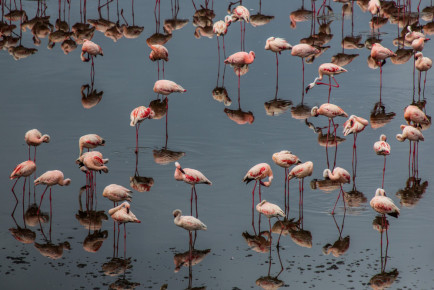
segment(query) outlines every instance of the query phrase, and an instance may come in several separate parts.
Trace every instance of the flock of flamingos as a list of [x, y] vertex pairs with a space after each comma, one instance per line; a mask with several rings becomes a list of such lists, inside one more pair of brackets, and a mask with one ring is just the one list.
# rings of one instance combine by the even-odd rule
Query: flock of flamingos
[[[252, 225], [254, 225], [254, 208], [269, 220], [269, 232], [272, 233], [271, 218], [287, 221], [289, 209], [289, 181], [295, 178], [299, 180], [299, 206], [303, 207], [304, 178], [312, 176], [314, 165], [312, 161], [303, 162], [291, 151], [283, 150], [272, 155], [273, 163], [285, 169], [285, 205], [284, 210], [278, 205], [262, 199], [261, 186], [270, 187], [273, 180], [273, 172], [270, 164], [262, 163], [253, 166], [246, 172], [242, 181], [246, 183], [254, 182], [252, 193]], [[318, 68], [318, 77], [304, 89], [303, 94], [307, 94], [317, 85], [325, 85], [329, 88], [328, 102], [311, 109], [310, 117], [325, 116], [329, 122], [326, 138], [326, 147], [337, 146], [335, 116], [347, 118], [343, 125], [343, 136], [354, 134], [354, 151], [356, 147], [357, 137], [369, 123], [367, 119], [354, 115], [350, 115], [337, 105], [330, 103], [330, 93], [332, 88], [340, 88], [335, 76], [348, 72], [344, 67], [353, 59], [343, 59], [330, 63], [322, 63]], [[255, 51], [244, 52], [245, 25], [250, 22], [249, 9], [239, 3], [230, 3], [228, 16], [212, 25], [212, 33], [223, 39], [229, 28], [236, 22], [240, 23], [241, 50], [227, 57], [223, 62], [232, 66], [239, 79], [255, 61]], [[174, 178], [191, 185], [190, 215], [183, 215], [180, 209], [173, 210], [174, 224], [190, 232], [190, 259], [198, 230], [207, 230], [207, 226], [198, 219], [196, 184], [213, 184], [204, 174], [195, 169], [181, 167], [180, 162], [175, 162]], [[81, 171], [85, 172], [87, 187], [94, 187], [95, 172], [108, 172], [107, 159], [98, 151], [92, 149], [105, 145], [105, 139], [95, 134], [89, 134], [79, 138], [79, 155], [76, 161]], [[377, 189], [370, 202], [372, 209], [382, 215], [380, 230], [387, 232], [388, 224], [385, 214], [397, 218], [401, 212], [391, 198], [387, 197], [384, 185], [386, 158], [392, 152], [385, 135], [381, 134], [379, 141], [373, 142], [373, 153], [384, 157], [382, 186]], [[399, 24], [403, 31], [402, 43], [411, 48], [411, 54], [407, 58], [413, 57], [414, 69], [419, 71], [419, 83], [421, 78], [420, 73], [425, 72], [424, 89], [426, 81], [426, 72], [432, 67], [432, 60], [422, 54], [429, 39], [420, 27], [409, 20]], [[410, 151], [413, 143], [413, 157], [417, 154], [419, 141], [425, 141], [422, 132], [430, 126], [431, 120], [416, 102], [404, 108], [405, 125], [401, 125], [401, 132], [395, 136], [399, 142], [410, 141]], [[130, 204], [133, 192], [124, 186], [112, 184], [105, 187], [102, 195], [114, 203], [108, 213], [115, 222], [124, 225], [124, 237], [126, 237], [125, 224], [142, 222], [133, 213]], [[278, 56], [288, 50], [292, 56], [300, 57], [303, 65], [303, 84], [304, 82], [304, 63], [310, 58], [319, 57], [323, 51], [323, 47], [314, 43], [289, 44], [285, 39], [273, 35], [265, 40], [265, 49], [276, 54], [276, 73], [278, 77]], [[35, 128], [25, 133], [25, 141], [29, 147], [29, 155], [27, 160], [17, 165], [10, 175], [11, 180], [15, 179], [12, 192], [20, 178], [29, 178], [36, 170], [36, 148], [43, 143], [50, 143], [50, 135], [44, 135]], [[377, 0], [360, 1], [372, 15], [372, 30], [378, 29], [383, 18], [392, 12], [406, 14], [412, 1], [385, 2]], [[59, 170], [51, 170], [34, 179], [34, 185], [44, 185], [45, 189], [41, 195], [38, 211], [38, 216], [45, 193], [49, 190], [50, 210], [51, 214], [51, 198], [52, 187], [56, 185], [67, 186], [72, 182]], [[335, 209], [341, 195], [346, 208], [342, 184], [351, 183], [352, 175], [345, 169], [334, 165], [330, 167], [327, 159], [328, 168], [323, 170], [323, 177], [330, 182], [331, 186], [340, 187], [340, 191], [331, 214], [335, 215]], [[388, 58], [396, 59], [404, 57], [384, 46], [378, 42], [371, 43], [368, 65], [380, 68], [380, 87], [383, 66]], [[138, 151], [139, 128], [143, 121], [154, 118], [156, 114], [151, 107], [139, 106], [131, 111], [130, 126], [136, 127], [136, 155]], [[85, 63], [91, 61], [91, 77], [93, 82], [95, 58], [103, 55], [103, 49], [97, 44], [86, 38], [82, 40], [81, 59]], [[164, 75], [164, 62], [168, 62], [169, 52], [163, 45], [167, 40], [163, 37], [148, 38], [147, 43], [151, 50], [149, 57], [152, 61], [163, 61], [163, 77]], [[155, 93], [164, 96], [167, 110], [169, 95], [173, 93], [183, 93], [187, 91], [181, 85], [169, 80], [162, 79], [156, 81], [153, 89]], [[295, 27], [297, 22], [305, 21], [315, 10], [308, 13], [290, 14], [291, 27]], [[327, 0], [324, 1], [318, 10], [318, 14], [328, 8]], [[17, 17], [10, 20], [23, 19], [23, 14], [16, 10]], [[279, 238], [285, 230], [284, 222], [281, 222]], [[255, 192], [257, 186], [259, 202], [255, 206]], [[354, 2], [348, 0], [334, 1], [345, 3]], [[159, 0], [157, 0], [155, 10], [159, 9]], [[31, 147], [35, 148], [31, 159]], [[196, 236], [193, 242], [192, 231]], [[314, 8], [315, 1], [311, 1]], [[7, 36], [4, 30], [2, 35]]]

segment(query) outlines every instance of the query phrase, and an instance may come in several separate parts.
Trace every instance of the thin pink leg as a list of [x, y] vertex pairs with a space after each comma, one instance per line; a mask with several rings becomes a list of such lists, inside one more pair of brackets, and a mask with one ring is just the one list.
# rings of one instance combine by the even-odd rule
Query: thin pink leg
[[49, 186], [47, 185], [41, 197], [41, 199], [37, 214], [38, 215], [39, 215], [40, 209], [42, 203], [43, 197], [45, 193]]

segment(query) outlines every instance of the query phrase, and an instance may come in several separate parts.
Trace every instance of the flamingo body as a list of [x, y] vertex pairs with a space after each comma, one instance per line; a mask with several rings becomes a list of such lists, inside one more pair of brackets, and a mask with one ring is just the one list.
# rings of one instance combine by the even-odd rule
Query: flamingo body
[[85, 58], [84, 55], [86, 53], [93, 58], [99, 55], [103, 56], [103, 52], [100, 46], [90, 40], [84, 39], [83, 42], [81, 56], [81, 60], [85, 62], [89, 62], [89, 58]]
[[104, 188], [103, 193], [102, 195], [110, 200], [114, 202], [127, 201], [131, 201], [132, 196], [131, 195], [132, 191], [120, 185], [114, 184], [110, 184]]
[[[311, 83], [306, 88], [306, 93], [315, 86], [317, 82], [322, 80], [324, 75], [334, 78], [334, 75], [340, 74], [347, 71], [346, 69], [333, 63], [324, 63], [319, 66], [318, 70], [319, 76]], [[339, 86], [335, 80], [336, 84], [336, 87], [340, 87]]]
[[316, 107], [316, 106], [312, 108], [311, 113], [311, 115], [317, 117], [318, 115], [322, 115], [327, 117], [331, 119], [337, 116], [348, 117], [347, 113], [345, 113], [345, 111], [339, 107], [333, 104], [327, 103], [320, 105], [320, 108]]
[[260, 181], [265, 178], [267, 177], [270, 179], [266, 182], [262, 182], [264, 186], [268, 187], [270, 186], [273, 179], [273, 173], [269, 164], [265, 163], [261, 163], [254, 166], [250, 169], [249, 170], [243, 179], [243, 182], [249, 183], [253, 180]]
[[95, 148], [99, 146], [104, 146], [105, 144], [105, 140], [98, 135], [96, 134], [88, 134], [81, 137], [80, 136], [79, 143], [79, 147], [80, 151], [79, 155], [80, 157], [83, 153], [83, 148], [91, 149]]
[[389, 155], [391, 151], [391, 147], [390, 146], [386, 141], [387, 140], [386, 135], [382, 134], [379, 141], [375, 142], [373, 148], [377, 155]]
[[248, 9], [246, 7], [239, 5], [232, 10], [232, 16], [231, 14], [232, 20], [232, 22], [243, 20], [248, 23], [249, 23], [250, 19], [250, 13]]
[[348, 120], [344, 123], [344, 127], [343, 132], [344, 136], [346, 136], [350, 134], [356, 134], [363, 131], [365, 128], [369, 123], [365, 118], [359, 117], [355, 115], [351, 115]]
[[168, 80], [159, 80], [155, 82], [153, 90], [156, 93], [164, 95], [168, 95], [175, 92], [180, 92], [182, 93], [187, 91], [181, 86], [172, 81]]
[[95, 154], [86, 154], [82, 161], [84, 168], [82, 165], [81, 169], [84, 171], [102, 171], [106, 173], [108, 173], [108, 168], [103, 164], [105, 164], [105, 160], [100, 157], [99, 155]]
[[38, 146], [42, 143], [49, 143], [50, 141], [50, 136], [46, 134], [44, 135], [42, 135], [40, 131], [36, 129], [32, 129], [32, 130], [27, 131], [24, 138], [26, 143], [30, 146]]
[[411, 45], [414, 51], [416, 51], [420, 52], [424, 49], [424, 45], [426, 41], [430, 40], [429, 38], [421, 37], [412, 41]]
[[167, 62], [169, 60], [168, 56], [168, 52], [167, 48], [162, 45], [156, 44], [154, 45], [150, 45], [150, 47], [152, 50], [149, 56], [150, 60], [152, 61], [163, 60]]
[[399, 216], [400, 212], [399, 208], [398, 208], [390, 198], [385, 195], [385, 191], [383, 189], [379, 188], [378, 188], [374, 197], [371, 199], [370, 204], [373, 209], [377, 212], [381, 214], [387, 214], [392, 216], [396, 218]]
[[418, 124], [429, 124], [430, 122], [425, 113], [416, 106], [414, 105], [410, 105], [405, 108], [404, 113], [404, 117], [408, 124], [411, 122]]
[[141, 223], [141, 221], [137, 219], [137, 218], [132, 212], [130, 209], [130, 205], [129, 203], [125, 201], [120, 205], [116, 207], [109, 210], [108, 212], [109, 214], [112, 218], [114, 220], [119, 224], [132, 222], [135, 223]]
[[266, 40], [265, 50], [271, 50], [272, 52], [279, 53], [279, 55], [282, 51], [286, 50], [290, 50], [292, 47], [286, 40], [282, 38], [270, 37]]
[[288, 177], [289, 180], [295, 177], [295, 178], [302, 179], [308, 176], [311, 176], [313, 172], [313, 162], [309, 161], [306, 162], [296, 166], [289, 172]]
[[213, 26], [213, 33], [217, 35], [218, 36], [224, 36], [227, 32], [228, 26], [231, 24], [232, 20], [231, 21], [231, 16], [227, 15], [224, 21], [222, 20], [217, 21]]
[[35, 162], [31, 160], [27, 160], [17, 165], [11, 174], [10, 177], [11, 180], [22, 177], [27, 177], [34, 173], [36, 170], [36, 166]]
[[182, 216], [182, 211], [178, 209], [173, 211], [174, 221], [175, 225], [189, 231], [202, 230], [207, 230], [207, 226], [198, 219], [192, 216]]
[[300, 44], [298, 44], [292, 47], [291, 51], [291, 55], [293, 56], [297, 56], [303, 58], [309, 57], [309, 56], [317, 54], [320, 52], [318, 49], [308, 44], [302, 43]]
[[277, 217], [285, 217], [285, 214], [281, 208], [277, 205], [266, 201], [267, 200], [262, 200], [261, 202], [256, 205], [256, 210], [260, 213], [264, 215], [268, 218]]
[[192, 185], [199, 184], [205, 184], [212, 185], [212, 182], [206, 178], [204, 174], [197, 170], [188, 168], [181, 168], [180, 164], [177, 162], [175, 162], [176, 169], [174, 174], [174, 178], [179, 181], [183, 181], [187, 183]]
[[151, 119], [155, 116], [155, 112], [150, 108], [148, 108], [144, 106], [140, 106], [132, 110], [130, 115], [131, 123], [130, 121], [130, 126], [134, 126], [139, 123], [146, 119]]
[[239, 66], [253, 63], [253, 62], [255, 58], [255, 54], [252, 50], [248, 53], [243, 51], [239, 52], [238, 52], [231, 55], [224, 61], [224, 63], [233, 65], [237, 65]]
[[34, 182], [35, 185], [44, 184], [48, 186], [58, 185], [63, 186], [67, 186], [71, 183], [71, 179], [64, 179], [64, 175], [61, 171], [57, 170], [52, 170], [54, 171], [48, 171], [43, 174], [37, 178]]
[[323, 173], [323, 177], [328, 178], [333, 181], [336, 181], [340, 183], [350, 183], [351, 179], [351, 176], [348, 171], [344, 169], [339, 167], [335, 167], [333, 171], [333, 172], [329, 169], [325, 169]]
[[415, 62], [415, 67], [420, 71], [428, 71], [432, 66], [432, 61], [430, 58], [426, 57], [425, 58], [421, 52], [419, 52], [415, 54], [416, 61]]
[[396, 56], [396, 55], [394, 52], [378, 43], [374, 43], [373, 45], [372, 43], [371, 53], [371, 57], [377, 62], [382, 61], [389, 57]]
[[291, 166], [295, 164], [301, 163], [301, 162], [298, 157], [291, 152], [286, 150], [283, 150], [279, 152], [273, 154], [272, 158], [275, 163], [276, 164], [281, 167], [285, 168], [289, 168]]
[[405, 139], [407, 139], [411, 141], [416, 141], [416, 142], [420, 141], [424, 141], [424, 137], [422, 133], [419, 129], [412, 126], [401, 125], [402, 134], [398, 134], [396, 135], [396, 139], [401, 142], [405, 141]]

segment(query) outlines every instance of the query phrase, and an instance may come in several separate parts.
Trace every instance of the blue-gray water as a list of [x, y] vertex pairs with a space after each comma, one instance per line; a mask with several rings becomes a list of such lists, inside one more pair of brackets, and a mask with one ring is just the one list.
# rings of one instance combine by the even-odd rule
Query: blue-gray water
[[[374, 130], [370, 124], [357, 138], [357, 190], [364, 194], [367, 201], [356, 207], [347, 207], [345, 217], [342, 201], [338, 203], [335, 218], [339, 228], [345, 219], [342, 237], [350, 236], [350, 248], [340, 257], [323, 254], [322, 249], [328, 243], [333, 244], [340, 236], [331, 214], [339, 190], [328, 193], [310, 189], [311, 179], [322, 179], [322, 172], [327, 167], [325, 149], [317, 143], [317, 135], [301, 120], [292, 117], [291, 108], [280, 116], [268, 116], [263, 103], [274, 99], [276, 86], [275, 54], [263, 49], [269, 36], [283, 37], [293, 46], [312, 32], [312, 19], [298, 23], [296, 29], [291, 29], [289, 15], [301, 6], [301, 0], [262, 2], [261, 13], [275, 17], [269, 24], [256, 27], [246, 24], [246, 51], [255, 50], [256, 57], [247, 74], [241, 77], [240, 109], [254, 114], [253, 124], [238, 125], [224, 113], [225, 105], [213, 99], [212, 92], [216, 85], [218, 69], [217, 39], [194, 38], [193, 15], [195, 11], [191, 2], [180, 3], [178, 19], [188, 19], [189, 23], [182, 29], [174, 31], [172, 39], [165, 44], [169, 52], [169, 62], [165, 64], [165, 77], [182, 85], [188, 92], [169, 96], [168, 132], [167, 149], [186, 153], [179, 161], [183, 167], [198, 169], [213, 182], [212, 186], [197, 185], [199, 218], [208, 226], [208, 231], [198, 233], [195, 250], [212, 250], [199, 264], [192, 266], [190, 286], [188, 266], [175, 273], [174, 255], [189, 250], [188, 232], [174, 225], [172, 211], [178, 207], [187, 215], [190, 211], [190, 186], [173, 179], [174, 164], [161, 165], [154, 161], [153, 150], [160, 150], [166, 143], [165, 119], [143, 121], [139, 134], [138, 172], [141, 176], [152, 177], [155, 183], [149, 192], [135, 192], [130, 208], [143, 223], [127, 225], [126, 257], [121, 225], [118, 258], [131, 258], [131, 268], [116, 276], [105, 275], [102, 265], [112, 260], [114, 239], [113, 222], [106, 212], [114, 205], [101, 196], [105, 185], [114, 183], [129, 187], [129, 178], [135, 174], [135, 129], [129, 126], [129, 115], [132, 109], [140, 105], [148, 106], [157, 96], [152, 89], [157, 77], [157, 64], [150, 61], [146, 39], [156, 31], [153, 1], [134, 1], [134, 25], [144, 26], [144, 30], [137, 39], [120, 38], [116, 43], [97, 30], [92, 40], [103, 48], [105, 56], [96, 58], [94, 89], [104, 92], [100, 103], [90, 109], [82, 108], [80, 86], [90, 83], [90, 64], [80, 61], [81, 45], [65, 56], [58, 42], [52, 50], [47, 49], [47, 37], [38, 47], [33, 44], [31, 31], [22, 32], [22, 45], [39, 49], [35, 55], [16, 61], [4, 50], [0, 52], [2, 103], [0, 110], [0, 126], [3, 137], [1, 175], [1, 238], [0, 255], [3, 261], [0, 267], [2, 289], [46, 289], [107, 288], [121, 278], [136, 284], [136, 288], [158, 288], [167, 283], [170, 290], [205, 286], [209, 289], [235, 289], [258, 288], [256, 281], [269, 273], [269, 253], [253, 252], [242, 237], [244, 231], [254, 234], [251, 222], [251, 183], [246, 186], [241, 180], [249, 168], [260, 162], [269, 162], [275, 175], [271, 187], [262, 189], [262, 197], [284, 208], [284, 171], [272, 162], [271, 155], [281, 150], [290, 150], [302, 160], [314, 162], [314, 174], [304, 182], [303, 229], [312, 232], [312, 248], [298, 246], [289, 236], [281, 236], [279, 255], [284, 268], [282, 273], [275, 244], [279, 235], [273, 234], [271, 275], [283, 281], [282, 287], [297, 289], [367, 289], [372, 277], [381, 272], [380, 234], [371, 227], [376, 214], [368, 204], [382, 180], [383, 158], [373, 152], [372, 145], [384, 132], [392, 148], [392, 154], [388, 156], [384, 188], [401, 210], [399, 219], [390, 218], [388, 257], [384, 272], [399, 271], [391, 289], [427, 289], [433, 286], [433, 226], [431, 214], [432, 192], [430, 185], [422, 190], [412, 207], [402, 205], [396, 193], [407, 186], [409, 150], [408, 140], [401, 144], [394, 138], [404, 123], [403, 109], [413, 101], [413, 60], [395, 66], [389, 59], [383, 69], [382, 103], [387, 111], [397, 115], [383, 127]], [[33, 189], [26, 188], [24, 202], [21, 178], [15, 189], [19, 202], [12, 218], [15, 202], [8, 177], [15, 166], [28, 158], [28, 149], [24, 139], [25, 132], [33, 127], [51, 136], [51, 142], [37, 147], [37, 176], [48, 170], [59, 169], [73, 181], [69, 187], [54, 186], [52, 190], [52, 244], [69, 242], [71, 250], [64, 250], [62, 257], [55, 260], [42, 256], [32, 243], [24, 244], [14, 239], [9, 228], [27, 228], [36, 233], [35, 243], [45, 244], [49, 238], [49, 222], [32, 226], [24, 223], [23, 213], [34, 200]], [[108, 174], [97, 174], [94, 210], [105, 211], [109, 219], [102, 222], [102, 231], [107, 231], [107, 238], [96, 253], [83, 250], [83, 241], [90, 232], [77, 221], [79, 190], [87, 181], [76, 165], [79, 136], [94, 132], [106, 139], [106, 145], [97, 149], [110, 159]], [[363, 48], [344, 51], [361, 54], [345, 68], [349, 71], [336, 77], [341, 87], [332, 89], [330, 101], [348, 112], [370, 120], [371, 111], [380, 99], [379, 69], [371, 70], [366, 63], [370, 50]], [[341, 17], [341, 3], [331, 2], [334, 16], [319, 22], [333, 20], [330, 26], [333, 37], [327, 50], [311, 64], [305, 64], [305, 86], [317, 76], [317, 67], [342, 50], [342, 27], [344, 36], [352, 35], [351, 16]], [[292, 107], [301, 103], [302, 75], [300, 59], [283, 52], [279, 57], [279, 98], [292, 101]], [[423, 131], [426, 140], [419, 145], [419, 184], [432, 183], [432, 129]], [[370, 12], [363, 13], [354, 0], [353, 34], [362, 36], [361, 44], [370, 36]], [[131, 1], [119, 1], [101, 9], [101, 16], [115, 23], [122, 8], [127, 22], [132, 26]], [[352, 173], [353, 138], [350, 134], [338, 148], [336, 164]], [[238, 79], [229, 65], [225, 74], [225, 86], [232, 101], [231, 110], [238, 110]], [[240, 50], [240, 23], [232, 23], [225, 38], [226, 56]], [[328, 90], [327, 86], [315, 86], [304, 98], [305, 105], [311, 107], [327, 102]], [[388, 23], [380, 29], [383, 46], [396, 50], [392, 43], [398, 32], [397, 25]], [[289, 217], [298, 220], [298, 182], [294, 180], [290, 184], [291, 200]], [[80, 4], [74, 2], [64, 15], [71, 26], [80, 20]], [[227, 14], [228, 1], [214, 1], [215, 23]], [[53, 25], [58, 16], [58, 1], [47, 1], [46, 14]], [[172, 18], [171, 1], [161, 2], [161, 34], [164, 20]], [[37, 1], [23, 1], [22, 5], [30, 20], [36, 13]], [[98, 19], [97, 3], [88, 1], [86, 19]], [[258, 13], [259, 1], [242, 1], [252, 15]], [[321, 116], [307, 119], [318, 127], [328, 126], [327, 118]], [[425, 99], [432, 98], [433, 79], [428, 72]], [[432, 43], [428, 42], [423, 52], [425, 56], [434, 57]], [[42, 206], [43, 213], [49, 214], [49, 199], [46, 193]], [[337, 117], [338, 135], [342, 137], [343, 118]], [[330, 166], [333, 166], [335, 147], [329, 149]], [[262, 216], [261, 230], [268, 230], [268, 220]], [[221, 54], [219, 86], [222, 82], [223, 58]], [[44, 188], [36, 188], [37, 204]], [[342, 186], [346, 192], [354, 188], [352, 183]], [[305, 0], [305, 9], [311, 9], [310, 1]], [[430, 115], [430, 104], [425, 104], [426, 113]], [[421, 9], [429, 5], [429, 1], [422, 1]], [[383, 255], [387, 245], [383, 236]], [[315, 18], [315, 33], [320, 26]], [[255, 212], [256, 231], [259, 215]], [[86, 201], [84, 192], [82, 199], [84, 210]], [[206, 3], [195, 2], [197, 8]], [[413, 13], [418, 4], [412, 3]]]

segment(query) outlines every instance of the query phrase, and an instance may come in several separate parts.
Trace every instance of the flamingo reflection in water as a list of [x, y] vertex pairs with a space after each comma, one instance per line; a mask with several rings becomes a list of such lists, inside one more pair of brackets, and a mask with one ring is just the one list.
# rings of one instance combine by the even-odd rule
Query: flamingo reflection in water
[[271, 250], [269, 254], [268, 265], [268, 271], [267, 276], [262, 276], [256, 280], [256, 285], [264, 289], [277, 289], [283, 286], [285, 282], [279, 279], [278, 278], [283, 271], [284, 269], [280, 255], [280, 250], [281, 249], [277, 248], [277, 253], [280, 266], [280, 271], [275, 276], [271, 276], [271, 269], [272, 261], [272, 252]]
[[274, 16], [270, 15], [266, 15], [262, 14], [261, 10], [262, 4], [262, 0], [259, 0], [259, 9], [258, 13], [255, 14], [250, 16], [250, 22], [253, 27], [255, 27], [262, 26], [267, 24], [272, 20], [274, 19]]
[[428, 181], [424, 181], [416, 176], [411, 176], [406, 180], [405, 188], [397, 190], [396, 196], [400, 198], [400, 204], [405, 207], [412, 208], [417, 205], [419, 201], [424, 195], [428, 187]]
[[197, 202], [197, 194], [195, 186], [197, 184], [203, 184], [212, 185], [212, 182], [205, 177], [200, 171], [194, 169], [186, 168], [182, 168], [180, 164], [177, 162], [175, 162], [175, 167], [176, 167], [174, 175], [175, 180], [179, 181], [183, 181], [188, 184], [192, 185], [191, 194], [191, 216], [193, 213], [193, 209], [192, 205], [193, 199], [193, 194], [194, 192], [194, 196], [196, 205], [196, 217], [198, 217]]
[[45, 134], [43, 136], [40, 131], [36, 129], [32, 129], [32, 130], [27, 131], [24, 138], [25, 142], [28, 144], [29, 154], [29, 160], [31, 159], [30, 156], [30, 146], [34, 146], [34, 160], [32, 161], [36, 162], [36, 147], [43, 143], [49, 143], [51, 139], [49, 135]]
[[275, 164], [279, 166], [284, 168], [285, 172], [284, 183], [284, 191], [285, 209], [286, 217], [288, 218], [289, 211], [290, 207], [289, 198], [289, 189], [288, 170], [292, 165], [296, 164], [300, 164], [301, 162], [299, 158], [291, 152], [286, 150], [284, 150], [273, 154], [272, 158]]
[[344, 206], [344, 212], [346, 209], [345, 200], [344, 196], [344, 192], [342, 188], [342, 184], [349, 183], [351, 182], [351, 175], [344, 169], [339, 167], [335, 167], [332, 172], [330, 169], [325, 169], [323, 172], [323, 177], [340, 183], [340, 187], [341, 189], [338, 196], [333, 209], [331, 213], [333, 216], [338, 201], [341, 195], [342, 195]]
[[371, 112], [370, 119], [371, 128], [376, 129], [383, 127], [391, 121], [396, 115], [396, 113], [392, 112], [387, 113], [385, 105], [381, 102], [376, 102], [373, 109]]
[[104, 92], [102, 91], [98, 92], [96, 88], [95, 90], [92, 82], [91, 85], [87, 84], [81, 86], [81, 88], [82, 104], [83, 108], [88, 109], [89, 109], [97, 105], [101, 100]]
[[339, 257], [346, 253], [349, 248], [350, 244], [350, 237], [349, 235], [343, 238], [342, 235], [344, 229], [345, 215], [346, 217], [345, 212], [342, 219], [342, 223], [340, 227], [339, 226], [336, 221], [336, 219], [334, 215], [332, 215], [335, 224], [337, 228], [339, 233], [339, 237], [338, 238], [333, 244], [327, 243], [322, 249], [322, 251], [324, 255], [329, 255], [331, 252], [334, 257]]

